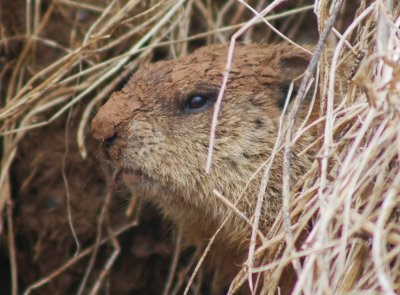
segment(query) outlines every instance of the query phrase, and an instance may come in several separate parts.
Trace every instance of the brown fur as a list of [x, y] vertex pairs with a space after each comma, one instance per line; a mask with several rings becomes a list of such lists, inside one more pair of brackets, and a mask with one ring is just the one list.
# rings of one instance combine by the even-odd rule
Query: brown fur
[[[217, 190], [234, 204], [249, 178], [271, 154], [277, 136], [279, 119], [282, 110], [279, 105], [286, 96], [287, 89], [291, 81], [303, 73], [310, 59], [310, 54], [290, 45], [281, 44], [277, 45], [251, 45], [237, 46], [218, 124], [211, 174], [204, 173], [208, 148], [212, 108], [199, 113], [186, 113], [183, 108], [189, 94], [194, 93], [217, 95], [219, 90], [226, 61], [227, 48], [223, 46], [208, 46], [175, 61], [162, 61], [147, 66], [135, 73], [126, 86], [119, 92], [114, 93], [106, 104], [101, 107], [92, 124], [94, 138], [102, 140], [115, 137], [105, 152], [116, 166], [121, 166], [133, 176], [127, 178], [130, 186], [140, 191], [181, 228], [188, 243], [197, 244], [203, 243], [209, 239], [230, 211], [213, 195], [213, 189]], [[232, 217], [221, 232], [215, 245], [216, 257], [224, 257], [218, 262], [225, 269], [242, 262], [246, 250], [250, 229], [240, 218]], [[281, 194], [282, 154], [279, 153], [272, 167], [269, 183], [265, 196], [261, 227], [264, 232], [270, 227], [281, 206]], [[308, 133], [299, 142], [294, 151], [292, 178], [292, 184], [305, 172], [310, 163], [310, 156], [296, 157], [296, 152], [300, 151], [315, 138]], [[249, 218], [253, 216], [261, 175], [249, 187], [237, 207]]]

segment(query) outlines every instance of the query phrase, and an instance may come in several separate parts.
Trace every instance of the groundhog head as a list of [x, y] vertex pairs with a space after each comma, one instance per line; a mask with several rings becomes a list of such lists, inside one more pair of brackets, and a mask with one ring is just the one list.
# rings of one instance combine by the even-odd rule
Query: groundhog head
[[[105, 105], [100, 108], [92, 123], [93, 136], [102, 142], [105, 157], [130, 175], [130, 186], [149, 195], [169, 215], [179, 223], [217, 223], [226, 213], [224, 207], [216, 201], [212, 192], [215, 188], [233, 202], [240, 193], [248, 179], [269, 156], [273, 148], [278, 130], [278, 123], [291, 81], [302, 74], [311, 56], [306, 52], [293, 46], [280, 44], [271, 46], [259, 45], [236, 46], [232, 66], [219, 117], [211, 173], [206, 175], [205, 170], [213, 108], [219, 92], [226, 63], [227, 46], [206, 46], [189, 55], [172, 61], [162, 61], [146, 66], [135, 73], [125, 87], [112, 95]], [[271, 190], [276, 200], [279, 190], [281, 168], [276, 164], [272, 169], [275, 176], [271, 178]], [[247, 197], [245, 210], [250, 210], [257, 197], [253, 195]], [[274, 205], [269, 207], [273, 214], [279, 209], [279, 201], [275, 200]], [[267, 200], [272, 198], [272, 193], [268, 193]]]

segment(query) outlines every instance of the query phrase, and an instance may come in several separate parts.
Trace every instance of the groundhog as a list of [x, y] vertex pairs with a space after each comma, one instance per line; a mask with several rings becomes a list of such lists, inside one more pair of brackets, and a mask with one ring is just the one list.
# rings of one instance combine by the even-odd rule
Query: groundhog
[[[173, 220], [181, 230], [187, 244], [199, 244], [207, 242], [231, 210], [212, 193], [215, 189], [232, 203], [236, 203], [250, 177], [271, 155], [278, 133], [279, 121], [291, 81], [303, 74], [311, 57], [310, 53], [288, 44], [271, 45], [239, 45], [235, 47], [232, 66], [218, 119], [211, 171], [208, 175], [205, 170], [214, 104], [219, 93], [226, 64], [227, 50], [226, 45], [214, 45], [201, 48], [189, 55], [170, 61], [162, 61], [148, 65], [136, 72], [121, 91], [113, 93], [110, 99], [99, 110], [92, 123], [93, 136], [102, 142], [105, 157], [114, 165], [124, 170], [129, 187], [138, 191], [141, 195], [160, 207], [167, 217]], [[229, 280], [237, 267], [245, 261], [251, 229], [248, 224], [234, 213], [215, 240], [212, 262], [226, 271], [219, 276]], [[260, 229], [264, 233], [268, 230], [281, 208], [282, 166], [282, 151], [275, 158], [270, 172], [269, 183], [265, 193]], [[312, 159], [310, 154], [300, 157], [295, 155], [315, 140], [314, 132], [308, 132], [298, 142], [293, 150], [291, 183], [295, 183], [309, 167]], [[250, 219], [253, 217], [262, 172], [247, 187], [236, 207]], [[305, 107], [301, 110], [297, 122], [301, 123], [306, 116], [310, 99], [306, 98]]]

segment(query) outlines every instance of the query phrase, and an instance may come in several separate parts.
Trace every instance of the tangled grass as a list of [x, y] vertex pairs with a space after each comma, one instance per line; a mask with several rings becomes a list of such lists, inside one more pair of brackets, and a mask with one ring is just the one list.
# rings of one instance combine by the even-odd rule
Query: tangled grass
[[[400, 5], [393, 1], [336, 1], [318, 0], [308, 3], [302, 1], [289, 7], [281, 5], [291, 1], [252, 1], [251, 5], [239, 0], [211, 4], [202, 0], [120, 1], [92, 1], [85, 3], [70, 0], [46, 1], [46, 11], [41, 0], [27, 1], [22, 8], [24, 23], [12, 35], [2, 23], [0, 50], [5, 57], [2, 61], [1, 78], [0, 131], [1, 135], [0, 212], [2, 219], [0, 233], [7, 235], [13, 295], [18, 293], [18, 273], [14, 238], [13, 203], [10, 174], [21, 140], [32, 130], [50, 125], [76, 105], [84, 105], [75, 139], [84, 160], [88, 155], [86, 144], [89, 123], [95, 109], [138, 68], [158, 55], [173, 57], [183, 55], [199, 45], [218, 42], [229, 43], [233, 52], [236, 42], [269, 41], [283, 38], [292, 42], [311, 41], [303, 36], [311, 33], [298, 30], [307, 21], [306, 15], [315, 14], [320, 45], [314, 52], [314, 61], [304, 79], [304, 91], [299, 91], [294, 104], [301, 102], [308, 80], [317, 79], [322, 99], [321, 117], [316, 123], [322, 134], [314, 145], [320, 149], [313, 166], [292, 189], [289, 177], [291, 148], [304, 130], [291, 131], [296, 117], [295, 111], [282, 119], [282, 135], [278, 138], [276, 149], [285, 149], [283, 208], [273, 227], [264, 235], [270, 238], [258, 245], [254, 242], [259, 216], [257, 211], [250, 219], [254, 225], [248, 260], [231, 284], [229, 293], [234, 294], [246, 281], [256, 293], [269, 294], [277, 292], [286, 268], [291, 264], [297, 277], [292, 294], [351, 293], [364, 291], [394, 294], [400, 292], [400, 58]], [[346, 89], [335, 89], [335, 69], [350, 55], [355, 62], [353, 76]], [[48, 30], [57, 25], [56, 14], [71, 19], [71, 27], [65, 29], [67, 37], [59, 37]], [[199, 259], [197, 266], [186, 271], [187, 293], [203, 260]], [[111, 270], [115, 257], [110, 261], [99, 276], [93, 294], [98, 292], [105, 275]], [[27, 288], [25, 294], [45, 284], [54, 277], [50, 274]], [[176, 273], [176, 265], [171, 267], [165, 295], [170, 289]], [[94, 246], [67, 261], [66, 268], [84, 253], [93, 251]], [[333, 49], [333, 59], [327, 59], [326, 46]], [[268, 180], [268, 165], [259, 169]], [[118, 244], [115, 233], [108, 236], [114, 245]], [[334, 103], [335, 93], [340, 93], [339, 102]], [[14, 43], [19, 45], [11, 59]], [[230, 76], [228, 55], [226, 77]], [[66, 269], [62, 267], [53, 275], [59, 275]], [[257, 278], [255, 287], [249, 278]]]

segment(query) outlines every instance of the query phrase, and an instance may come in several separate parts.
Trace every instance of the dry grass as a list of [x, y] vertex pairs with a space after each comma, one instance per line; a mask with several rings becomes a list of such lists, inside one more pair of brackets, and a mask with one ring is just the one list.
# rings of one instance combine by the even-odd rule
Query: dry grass
[[[293, 40], [301, 40], [303, 32], [297, 31], [307, 10], [313, 9], [317, 17], [321, 45], [328, 43], [334, 51], [333, 60], [328, 60], [322, 47], [314, 52], [319, 77], [312, 77], [312, 65], [304, 79], [318, 79], [324, 103], [318, 123], [323, 134], [316, 144], [321, 147], [314, 164], [304, 177], [290, 190], [290, 178], [284, 177], [283, 209], [269, 233], [259, 233], [258, 228], [259, 210], [252, 217], [241, 216], [253, 225], [253, 236], [247, 263], [230, 286], [230, 295], [257, 276], [257, 285], [252, 287], [255, 293], [270, 294], [277, 292], [278, 283], [288, 265], [292, 265], [297, 277], [292, 294], [351, 293], [364, 291], [394, 294], [400, 292], [400, 88], [400, 8], [396, 1], [360, 1], [358, 5], [346, 0], [336, 18], [334, 5], [342, 1], [317, 0], [313, 3], [299, 3], [289, 10], [276, 12], [276, 5], [286, 1], [274, 0], [269, 6], [261, 0], [249, 6], [242, 1], [227, 1], [222, 5], [210, 5], [201, 0], [149, 1], [145, 5], [140, 1], [110, 1], [102, 6], [94, 1], [83, 4], [75, 0], [50, 1], [46, 11], [41, 11], [40, 1], [26, 1], [23, 34], [13, 36], [1, 35], [0, 48], [6, 53], [14, 42], [21, 42], [22, 46], [16, 58], [4, 63], [0, 73], [1, 81], [0, 128], [2, 148], [0, 183], [0, 212], [2, 219], [0, 234], [6, 233], [11, 264], [12, 294], [18, 294], [18, 273], [15, 253], [10, 170], [17, 154], [20, 141], [31, 130], [51, 124], [78, 104], [86, 104], [80, 120], [76, 139], [82, 158], [88, 157], [85, 141], [94, 110], [136, 69], [151, 59], [156, 48], [163, 48], [172, 57], [186, 54], [196, 43], [231, 42], [230, 54], [238, 40], [247, 42], [261, 35], [268, 41], [275, 37], [270, 24], [276, 25], [276, 30]], [[75, 10], [82, 17], [88, 13], [93, 16], [83, 33], [78, 32], [78, 20], [74, 21], [68, 46], [46, 36], [46, 26], [52, 26], [51, 15], [54, 11]], [[301, 129], [292, 134], [292, 128], [296, 115], [295, 111], [282, 119], [281, 132], [275, 150], [285, 149], [285, 175], [289, 175], [291, 147], [302, 133]], [[335, 70], [346, 55], [357, 61], [352, 79], [347, 90], [335, 89]], [[37, 61], [37, 46], [57, 52], [57, 58], [46, 63]], [[104, 242], [99, 236], [96, 245], [82, 251], [64, 265], [68, 267], [81, 257], [88, 255]], [[179, 290], [172, 283], [179, 254], [176, 249], [165, 293], [169, 290]], [[187, 286], [186, 291], [194, 290], [190, 285], [197, 274], [189, 267], [185, 280], [178, 280], [178, 284]], [[91, 294], [97, 293], [103, 278], [110, 269], [115, 256], [111, 256]], [[64, 266], [26, 290], [25, 294], [47, 282], [64, 270]], [[258, 171], [264, 174], [264, 188], [268, 181], [269, 165], [274, 161], [273, 157]], [[117, 233], [108, 229], [108, 236], [118, 253]], [[344, 17], [344, 13], [350, 4], [357, 7], [357, 13]], [[334, 104], [334, 93], [341, 93], [339, 102]], [[229, 57], [224, 83], [229, 75]], [[263, 242], [255, 244], [257, 233]], [[302, 90], [295, 100], [300, 104]], [[255, 11], [262, 11], [262, 21]], [[233, 207], [232, 214], [242, 214]], [[194, 24], [200, 20], [204, 22], [199, 26]], [[41, 67], [31, 67], [39, 62]], [[308, 85], [304, 80], [304, 92]], [[329, 29], [329, 18], [333, 27]]]

